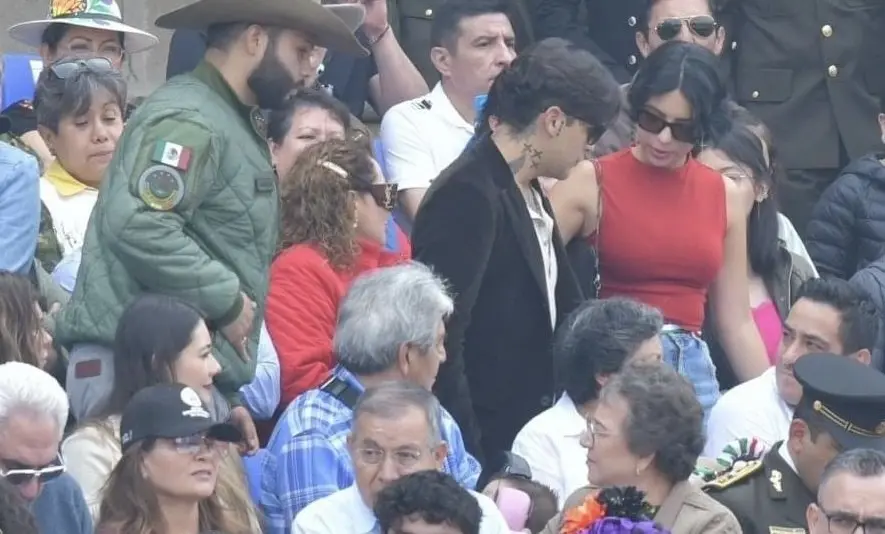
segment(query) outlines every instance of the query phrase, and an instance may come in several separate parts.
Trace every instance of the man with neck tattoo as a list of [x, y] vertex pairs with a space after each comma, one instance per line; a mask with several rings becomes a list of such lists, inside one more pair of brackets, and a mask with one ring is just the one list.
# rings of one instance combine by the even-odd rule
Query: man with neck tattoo
[[[586, 146], [593, 143], [617, 114], [620, 100], [619, 86], [606, 68], [590, 54], [559, 38], [541, 41], [518, 58], [494, 80], [481, 121], [491, 126], [468, 149], [433, 181], [417, 214], [412, 236], [414, 257], [448, 280], [457, 296], [446, 339], [447, 360], [440, 368], [435, 390], [440, 400], [458, 421], [470, 453], [491, 458], [497, 451], [509, 449], [516, 433], [528, 420], [553, 404], [553, 364], [549, 351], [555, 327], [584, 299], [567, 259], [548, 201], [537, 178], [565, 179], [569, 170], [583, 158]], [[485, 472], [492, 472], [496, 466], [485, 464]]]

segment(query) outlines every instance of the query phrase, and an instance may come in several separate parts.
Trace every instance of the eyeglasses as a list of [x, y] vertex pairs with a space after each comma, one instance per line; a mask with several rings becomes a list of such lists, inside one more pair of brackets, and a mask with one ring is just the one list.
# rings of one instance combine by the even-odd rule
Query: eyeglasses
[[204, 448], [211, 452], [222, 454], [227, 453], [226, 442], [220, 442], [203, 434], [197, 434], [190, 436], [174, 438], [170, 440], [176, 452], [183, 454], [195, 455], [201, 452]]
[[369, 192], [378, 206], [388, 211], [393, 211], [396, 205], [397, 199], [398, 185], [394, 183], [375, 183], [377, 184], [372, 184]]
[[601, 436], [603, 437], [611, 435], [611, 433], [599, 430], [596, 425], [592, 420], [587, 420], [587, 428], [584, 434], [586, 441], [586, 447], [591, 448], [595, 446], [596, 439]]
[[357, 449], [358, 458], [363, 463], [370, 465], [382, 465], [389, 453], [395, 464], [402, 468], [408, 469], [413, 467], [420, 461], [423, 456], [423, 451], [416, 449], [401, 449], [395, 450], [390, 453], [384, 450], [377, 448], [366, 447]]
[[113, 70], [113, 66], [110, 60], [104, 57], [96, 57], [87, 59], [76, 59], [64, 61], [55, 64], [50, 67], [50, 71], [59, 79], [64, 80], [72, 77], [84, 71], [99, 72], [105, 72]]
[[100, 46], [97, 49], [84, 43], [78, 43], [72, 46], [69, 46], [63, 49], [64, 55], [68, 55], [80, 58], [95, 56], [108, 59], [112, 61], [120, 61], [125, 52], [121, 45], [114, 43], [107, 43]]
[[718, 27], [718, 24], [712, 16], [706, 15], [700, 15], [696, 16], [676, 18], [666, 18], [659, 22], [655, 27], [655, 31], [662, 41], [668, 41], [677, 37], [682, 31], [683, 23], [687, 26], [690, 32], [695, 35], [702, 38], [707, 38], [711, 36]]
[[846, 512], [836, 511], [829, 513], [825, 511], [823, 507], [818, 504], [818, 507], [823, 515], [827, 518], [828, 525], [828, 529], [831, 534], [855, 534], [859, 529], [862, 534], [885, 534], [885, 518], [870, 518], [864, 521], [859, 520], [855, 515]]
[[64, 473], [66, 469], [60, 456], [51, 464], [38, 469], [30, 468], [23, 468], [4, 470], [0, 470], [0, 477], [4, 478], [10, 484], [16, 486], [21, 486], [36, 480], [39, 484], [43, 484], [57, 478]]
[[673, 139], [681, 142], [694, 143], [696, 139], [694, 124], [688, 121], [675, 121], [671, 122], [666, 120], [650, 111], [644, 109], [639, 111], [637, 118], [637, 125], [644, 130], [655, 135], [660, 134], [665, 128], [669, 128]]

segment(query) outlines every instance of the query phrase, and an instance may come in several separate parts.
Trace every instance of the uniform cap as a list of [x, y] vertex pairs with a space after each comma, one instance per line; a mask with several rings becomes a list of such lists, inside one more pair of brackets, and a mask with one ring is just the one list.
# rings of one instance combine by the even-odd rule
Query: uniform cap
[[120, 429], [122, 450], [124, 451], [133, 444], [148, 438], [182, 438], [204, 433], [209, 437], [223, 442], [239, 442], [243, 437], [236, 427], [227, 423], [215, 423], [196, 391], [189, 387], [179, 384], [160, 384], [143, 389], [134, 395], [127, 405], [122, 415]]
[[807, 414], [811, 414], [838, 443], [846, 450], [858, 448], [871, 448], [885, 452], [885, 375], [877, 370], [848, 357], [831, 354], [811, 354], [801, 357], [794, 365], [794, 375], [804, 389], [800, 404]]

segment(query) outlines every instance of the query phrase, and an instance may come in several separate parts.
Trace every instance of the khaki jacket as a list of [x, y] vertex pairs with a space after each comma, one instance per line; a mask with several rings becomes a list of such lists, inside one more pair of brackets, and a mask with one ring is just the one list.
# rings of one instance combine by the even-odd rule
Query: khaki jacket
[[[697, 487], [685, 481], [676, 484], [654, 517], [654, 521], [675, 534], [739, 534], [743, 532], [737, 520], [729, 510], [704, 493]], [[586, 487], [576, 491], [566, 501], [562, 510], [566, 511], [580, 505], [596, 488]], [[543, 530], [541, 534], [559, 534], [564, 516], [563, 512], [553, 517]]]

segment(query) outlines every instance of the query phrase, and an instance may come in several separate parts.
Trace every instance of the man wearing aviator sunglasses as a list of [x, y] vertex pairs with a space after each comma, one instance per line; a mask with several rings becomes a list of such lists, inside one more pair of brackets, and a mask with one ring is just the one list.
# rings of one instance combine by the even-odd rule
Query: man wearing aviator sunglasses
[[13, 486], [30, 507], [40, 532], [56, 534], [93, 534], [92, 520], [80, 486], [65, 470], [64, 462], [58, 451], [68, 413], [68, 399], [63, 389], [52, 376], [36, 367], [18, 361], [0, 365], [0, 477]]

